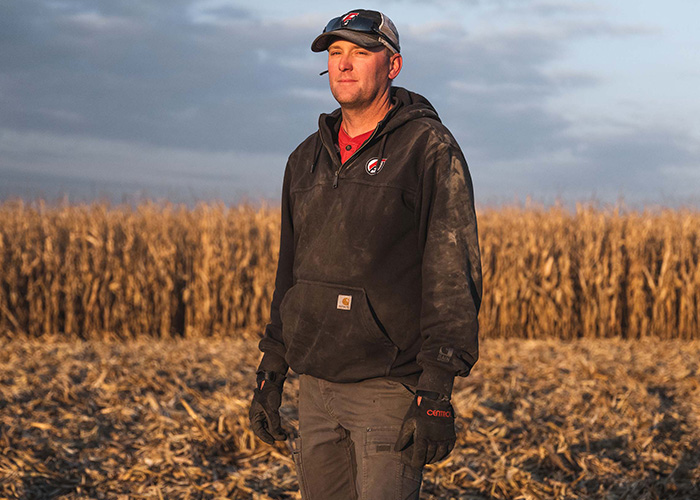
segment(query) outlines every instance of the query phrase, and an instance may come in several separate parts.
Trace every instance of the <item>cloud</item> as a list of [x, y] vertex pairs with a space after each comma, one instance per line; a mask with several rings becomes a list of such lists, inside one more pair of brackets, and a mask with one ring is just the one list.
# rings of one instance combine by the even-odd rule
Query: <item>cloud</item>
[[246, 198], [278, 200], [286, 154], [199, 151], [173, 147], [163, 147], [112, 140], [37, 132], [18, 132], [0, 129], [0, 148], [3, 152], [0, 162], [0, 198], [15, 194], [32, 198], [47, 196], [53, 199], [67, 192], [73, 198], [81, 199], [103, 194], [114, 201], [119, 201], [124, 193], [149, 194], [156, 197], [168, 197], [174, 201], [190, 203], [210, 198], [231, 202], [239, 201]]
[[[335, 108], [325, 77], [318, 77], [326, 58], [309, 50], [310, 42], [326, 18], [308, 7], [292, 9], [292, 17], [275, 16], [243, 2], [170, 0], [115, 2], [108, 0], [66, 0], [59, 2], [25, 0], [5, 4], [0, 22], [0, 175], [6, 193], [26, 171], [28, 185], [37, 185], [44, 174], [47, 185], [77, 185], [83, 181], [117, 191], [168, 184], [171, 192], [254, 192], [275, 199], [287, 154], [316, 127], [318, 114]], [[697, 140], [688, 134], [650, 123], [617, 124], [611, 134], [601, 134], [599, 123], [578, 123], [551, 103], [577, 90], [605, 86], [605, 76], [563, 65], [575, 41], [656, 35], [655, 27], [618, 23], [608, 17], [605, 4], [588, 2], [506, 0], [498, 1], [435, 1], [414, 8], [432, 9], [432, 16], [395, 19], [401, 31], [405, 65], [397, 83], [427, 96], [465, 149], [478, 190], [485, 198], [516, 193], [593, 193], [601, 187], [630, 189], [651, 196], [658, 188], [671, 189], [698, 158]], [[471, 21], [446, 16], [445, 11], [462, 11], [468, 5]]]
[[[610, 36], [626, 37], [652, 34], [655, 30], [637, 26], [620, 26], [597, 19], [596, 9], [590, 9], [591, 16], [554, 23], [547, 27], [532, 25], [525, 27], [507, 23], [499, 30], [480, 29], [470, 32], [449, 24], [424, 25], [410, 31], [411, 41], [407, 43], [406, 79], [430, 98], [465, 150], [477, 188], [481, 185], [483, 200], [508, 199], [513, 195], [552, 198], [558, 195], [581, 199], [596, 195], [614, 199], [623, 194], [642, 199], [655, 199], [675, 190], [687, 200], [699, 187], [696, 182], [690, 190], [679, 185], [677, 174], [698, 161], [698, 142], [692, 135], [656, 124], [653, 120], [630, 123], [614, 118], [598, 117], [595, 123], [575, 122], [549, 103], [572, 90], [592, 89], [605, 83], [601, 76], [576, 70], [551, 70], [552, 64], [565, 59], [570, 41], [581, 37], [596, 38]], [[542, 4], [521, 1], [517, 9], [541, 14]], [[571, 10], [558, 4], [547, 16], [554, 16], [556, 9], [571, 15]], [[448, 32], [449, 44], [439, 33]]]
[[[14, 35], [15, 44], [3, 50], [2, 65], [0, 72], [3, 90], [4, 126], [19, 130], [53, 132], [206, 150], [288, 149], [301, 138], [287, 125], [296, 110], [286, 99], [286, 86], [308, 87], [315, 73], [304, 73], [311, 65], [290, 67], [289, 59], [309, 59], [307, 33], [301, 29], [262, 22], [240, 9], [219, 9], [211, 12], [227, 14], [214, 24], [190, 17], [188, 3], [160, 2], [165, 15], [157, 14], [142, 7], [115, 7], [106, 1], [97, 3], [67, 2], [74, 8], [53, 9], [44, 4], [29, 2], [26, 11], [15, 13], [15, 22], [24, 28]], [[261, 144], [261, 137], [276, 138], [267, 145]], [[39, 36], [38, 29], [54, 34], [50, 36]]]
[[[465, 149], [480, 158], [497, 161], [528, 157], [548, 148], [556, 149], [561, 140], [559, 132], [569, 124], [564, 118], [546, 109], [545, 104], [548, 98], [561, 92], [561, 80], [546, 73], [543, 68], [548, 62], [557, 58], [561, 52], [561, 46], [544, 36], [528, 33], [473, 35], [465, 33], [461, 38], [454, 39], [447, 45], [433, 39], [429, 32], [414, 36], [409, 59], [406, 64], [406, 79], [410, 79], [413, 86], [433, 100], [444, 122], [450, 127]], [[581, 79], [577, 82], [568, 81], [567, 85], [590, 85], [592, 80]]]

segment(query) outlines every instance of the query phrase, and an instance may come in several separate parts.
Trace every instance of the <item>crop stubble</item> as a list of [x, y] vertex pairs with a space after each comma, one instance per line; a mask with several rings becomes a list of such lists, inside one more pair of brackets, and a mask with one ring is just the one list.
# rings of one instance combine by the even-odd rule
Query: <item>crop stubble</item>
[[[104, 498], [204, 498], [271, 499], [300, 498], [289, 452], [283, 443], [272, 447], [255, 440], [247, 425], [247, 409], [259, 353], [254, 342], [243, 333], [236, 338], [165, 340], [145, 339], [123, 342], [23, 338], [0, 342], [0, 498], [53, 499]], [[613, 339], [572, 341], [487, 339], [482, 344], [482, 357], [470, 376], [457, 382], [453, 399], [458, 417], [458, 445], [446, 461], [427, 468], [422, 499], [530, 498], [695, 499], [700, 485], [700, 389], [698, 381], [700, 342]], [[288, 425], [296, 425], [297, 379], [290, 377], [282, 410]]]

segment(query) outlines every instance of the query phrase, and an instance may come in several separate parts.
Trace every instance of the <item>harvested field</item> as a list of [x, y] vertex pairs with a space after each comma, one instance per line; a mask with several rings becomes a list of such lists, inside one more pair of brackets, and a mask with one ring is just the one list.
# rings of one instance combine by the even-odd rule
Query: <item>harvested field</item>
[[[141, 339], [129, 342], [82, 342], [24, 338], [0, 343], [0, 498], [44, 499], [119, 498], [183, 499], [188, 498], [278, 499], [299, 498], [293, 465], [284, 443], [271, 447], [255, 440], [247, 427], [247, 407], [258, 355], [254, 341], [241, 334], [235, 338], [178, 340]], [[696, 499], [700, 490], [700, 341], [625, 341], [617, 339], [571, 341], [486, 339], [482, 346], [482, 357], [469, 378], [458, 380], [453, 397], [460, 429], [458, 447], [446, 461], [427, 469], [422, 499], [541, 498]], [[291, 378], [283, 411], [289, 423], [295, 424], [296, 379]]]

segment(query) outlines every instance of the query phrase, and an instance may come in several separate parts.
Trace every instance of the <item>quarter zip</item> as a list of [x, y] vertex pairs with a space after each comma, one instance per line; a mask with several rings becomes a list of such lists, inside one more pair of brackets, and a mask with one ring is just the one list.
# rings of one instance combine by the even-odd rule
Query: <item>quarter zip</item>
[[[380, 131], [384, 130], [385, 126], [392, 118], [400, 106], [394, 105], [388, 112], [384, 118], [378, 123], [370, 137], [365, 142], [345, 163], [340, 163], [339, 155], [335, 149], [331, 131], [333, 125], [328, 119], [343, 119], [339, 108], [330, 115], [322, 114], [319, 118], [319, 136], [323, 145], [327, 149], [332, 161], [338, 165], [334, 172], [333, 187], [335, 190], [338, 186], [340, 175], [345, 168], [350, 166], [359, 153], [363, 151], [366, 145], [370, 143], [377, 136]], [[327, 134], [322, 133], [324, 130], [331, 133]]]
[[373, 139], [376, 136], [382, 122], [380, 122], [375, 129], [368, 139], [363, 143], [361, 147], [356, 150], [353, 154], [346, 162], [341, 164], [340, 166], [335, 172], [333, 187], [335, 190], [338, 186], [340, 174], [344, 167], [348, 166], [358, 155]]

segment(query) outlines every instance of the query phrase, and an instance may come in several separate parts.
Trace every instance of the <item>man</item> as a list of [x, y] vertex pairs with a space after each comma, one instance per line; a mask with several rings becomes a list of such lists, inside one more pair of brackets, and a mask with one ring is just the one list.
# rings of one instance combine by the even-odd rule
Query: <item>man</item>
[[427, 99], [391, 84], [403, 68], [398, 33], [390, 19], [380, 12], [357, 9], [330, 21], [311, 46], [313, 52], [328, 51], [328, 75], [331, 92], [341, 108], [319, 118], [319, 130], [306, 139], [289, 157], [283, 184], [280, 252], [270, 319], [259, 347], [263, 353], [250, 412], [251, 426], [258, 437], [269, 443], [287, 438], [278, 413], [285, 376], [289, 367], [300, 375], [299, 412], [300, 435], [294, 454], [302, 495], [305, 500], [418, 498], [423, 466], [446, 458], [455, 444], [454, 411], [449, 401], [455, 375], [466, 376], [478, 358], [477, 315], [481, 298], [481, 268], [471, 179], [461, 150]]

